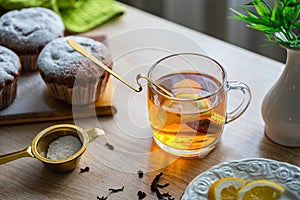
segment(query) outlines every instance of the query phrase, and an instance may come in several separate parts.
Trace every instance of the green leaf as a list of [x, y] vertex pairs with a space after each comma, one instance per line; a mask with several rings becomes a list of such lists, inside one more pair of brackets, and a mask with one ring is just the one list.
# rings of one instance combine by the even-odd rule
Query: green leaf
[[[261, 0], [262, 4], [264, 4], [265, 7], [271, 12], [272, 12], [271, 6], [265, 1], [263, 0]], [[275, 1], [277, 0], [273, 0]]]
[[277, 28], [281, 26], [279, 25], [278, 25], [274, 22], [273, 22], [268, 19], [264, 19], [258, 18], [259, 19], [255, 18], [249, 18], [246, 20], [244, 21], [248, 21], [250, 23], [254, 24], [258, 24], [274, 28]]
[[274, 8], [273, 8], [271, 20], [274, 21], [276, 21], [278, 23], [282, 23], [283, 18], [281, 9], [279, 7], [277, 2], [275, 2]]
[[291, 28], [300, 28], [300, 20], [296, 21], [294, 24], [293, 22], [293, 27]]
[[242, 5], [244, 6], [255, 6], [257, 4], [257, 0], [253, 1], [252, 1], [245, 4]]
[[286, 6], [282, 11], [282, 13], [285, 17], [287, 20], [292, 21], [290, 20], [294, 19], [296, 8], [297, 10], [297, 6], [295, 7]]
[[282, 5], [286, 5], [291, 2], [291, 3], [295, 3], [297, 1], [295, 0], [280, 0], [278, 1], [282, 3]]
[[[255, 4], [254, 6], [257, 12], [260, 16], [268, 17], [272, 15], [272, 11], [266, 6], [268, 4], [262, 0], [258, 0], [254, 2], [257, 2], [256, 6]], [[262, 3], [263, 2], [265, 3]]]
[[256, 14], [249, 10], [246, 10], [246, 11], [249, 16], [249, 17], [254, 18], [258, 18], [258, 16], [256, 16]]
[[298, 4], [297, 1], [295, 0], [288, 0], [286, 3], [287, 6], [296, 6], [297, 3], [298, 5], [299, 1]]
[[261, 16], [270, 16], [272, 12], [272, 10], [268, 4], [263, 0], [255, 0], [250, 2], [242, 5], [245, 7], [253, 7], [255, 8], [257, 13]]
[[250, 24], [249, 27], [250, 27], [257, 30], [267, 33], [274, 33], [280, 31], [276, 28], [275, 28], [259, 24]]
[[283, 6], [285, 5], [285, 1], [283, 0], [278, 0], [278, 1], [282, 7]]
[[299, 5], [296, 6], [292, 17], [292, 21], [296, 20], [298, 17], [300, 13], [300, 3], [299, 1]]
[[247, 16], [236, 10], [232, 8], [228, 8], [238, 16], [240, 17], [247, 18]]

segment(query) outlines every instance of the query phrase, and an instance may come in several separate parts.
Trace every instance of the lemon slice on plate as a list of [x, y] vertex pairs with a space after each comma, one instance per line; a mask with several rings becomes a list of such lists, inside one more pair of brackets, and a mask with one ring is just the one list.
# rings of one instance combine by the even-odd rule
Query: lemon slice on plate
[[242, 186], [238, 191], [237, 200], [254, 200], [252, 199], [259, 200], [273, 200], [277, 199], [285, 192], [285, 188], [278, 184], [277, 183], [265, 180], [256, 180], [248, 183]]
[[246, 180], [239, 178], [227, 177], [229, 178], [222, 178], [213, 183], [210, 187], [208, 193], [208, 199], [211, 200], [235, 200], [237, 196], [239, 188], [241, 188], [245, 183], [246, 185]]

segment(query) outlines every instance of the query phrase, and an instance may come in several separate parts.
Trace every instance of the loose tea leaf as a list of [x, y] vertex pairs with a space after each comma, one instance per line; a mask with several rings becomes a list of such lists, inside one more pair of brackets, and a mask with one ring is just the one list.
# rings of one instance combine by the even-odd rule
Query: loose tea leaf
[[109, 150], [113, 150], [112, 151], [114, 150], [114, 146], [108, 143], [106, 143], [105, 146], [107, 146]]
[[143, 174], [144, 174], [142, 170], [138, 170], [137, 173], [139, 178], [143, 178]]
[[97, 200], [107, 200], [108, 197], [106, 196], [107, 197], [102, 196], [102, 197], [97, 196]]
[[80, 168], [80, 173], [88, 172], [90, 169], [89, 167], [84, 167], [86, 168]]
[[158, 188], [163, 188], [169, 186], [169, 183], [168, 183], [161, 185], [158, 183], [160, 178], [163, 174], [161, 171], [153, 180], [151, 184], [151, 191], [155, 192], [158, 199], [161, 200], [174, 200], [174, 198], [168, 193], [170, 192], [162, 193], [158, 190], [160, 189]]
[[107, 196], [102, 196], [101, 199], [98, 195], [97, 197], [97, 200], [107, 200], [107, 199], [111, 194], [123, 191], [124, 189], [124, 185], [123, 187], [118, 189], [114, 189], [112, 188], [108, 189], [110, 192], [111, 193]]
[[147, 196], [145, 192], [141, 191], [138, 191], [137, 195], [138, 195], [139, 200], [141, 200], [145, 198]]
[[158, 189], [159, 188], [164, 188], [170, 185], [168, 184], [170, 183], [167, 183], [163, 185], [157, 184]]
[[110, 193], [115, 193], [120, 192], [124, 190], [124, 185], [122, 188], [118, 189], [109, 189]]
[[[167, 193], [163, 193], [162, 196], [167, 198], [167, 200], [173, 200], [176, 198], [172, 198], [172, 196], [168, 193], [170, 192], [165, 192]], [[164, 200], [164, 199], [163, 198], [163, 200]]]
[[151, 184], [151, 190], [154, 191], [157, 186], [157, 184], [160, 178], [163, 174], [161, 171], [157, 176], [156, 174], [156, 176], [153, 180]]

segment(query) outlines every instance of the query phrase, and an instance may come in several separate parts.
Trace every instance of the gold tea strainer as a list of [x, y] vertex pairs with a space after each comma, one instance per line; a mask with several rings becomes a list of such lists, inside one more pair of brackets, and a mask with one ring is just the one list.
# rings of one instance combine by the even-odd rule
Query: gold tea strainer
[[106, 71], [122, 82], [130, 88], [137, 92], [141, 92], [142, 91], [142, 87], [140, 81], [139, 83], [139, 79], [143, 78], [145, 79], [154, 85], [160, 90], [167, 95], [172, 97], [173, 96], [171, 92], [167, 90], [163, 87], [157, 83], [149, 77], [143, 74], [138, 74], [136, 78], [137, 83], [139, 87], [137, 88], [136, 88], [113, 71], [105, 65], [99, 60], [92, 55], [87, 51], [79, 44], [70, 38], [67, 38], [67, 40], [70, 46], [80, 53], [84, 56], [88, 58], [104, 70]]
[[[4, 155], [0, 155], [0, 165], [23, 157], [31, 157], [36, 158], [42, 162], [43, 162], [45, 166], [51, 170], [58, 172], [65, 172], [73, 170], [77, 165], [82, 155], [85, 151], [89, 142], [91, 142], [99, 136], [105, 134], [103, 130], [96, 128], [85, 130], [75, 125], [69, 124], [61, 124], [57, 125], [51, 126], [43, 130], [39, 133], [36, 136], [33, 140], [30, 146], [22, 150]], [[45, 157], [45, 153], [47, 152], [48, 147], [51, 142], [62, 136], [66, 136], [67, 135], [71, 135], [77, 137], [80, 141], [82, 145], [79, 151], [67, 158], [62, 160], [52, 160]]]

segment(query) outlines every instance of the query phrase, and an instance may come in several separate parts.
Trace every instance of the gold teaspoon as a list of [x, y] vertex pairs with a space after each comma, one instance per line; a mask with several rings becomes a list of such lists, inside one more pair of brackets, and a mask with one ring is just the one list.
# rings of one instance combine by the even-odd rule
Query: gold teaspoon
[[167, 90], [158, 84], [153, 80], [147, 76], [143, 74], [138, 74], [136, 78], [137, 83], [139, 86], [140, 87], [136, 88], [129, 83], [113, 71], [105, 65], [99, 60], [92, 55], [87, 51], [79, 44], [70, 38], [67, 38], [67, 40], [70, 46], [80, 53], [84, 56], [88, 58], [104, 70], [106, 71], [122, 82], [126, 85], [132, 89], [137, 92], [141, 92], [142, 91], [142, 87], [139, 81], [140, 78], [144, 78], [154, 85], [160, 90], [167, 95], [171, 97], [173, 96], [171, 92]]

